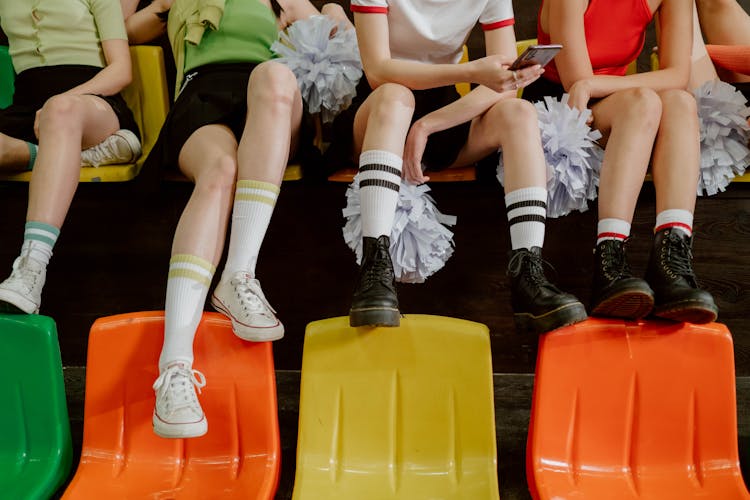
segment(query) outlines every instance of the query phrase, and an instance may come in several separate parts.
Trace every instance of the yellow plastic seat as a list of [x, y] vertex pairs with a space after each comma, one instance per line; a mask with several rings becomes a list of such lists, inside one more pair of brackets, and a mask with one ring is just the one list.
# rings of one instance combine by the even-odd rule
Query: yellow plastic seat
[[498, 499], [494, 406], [489, 331], [485, 325], [453, 318], [423, 315], [407, 315], [398, 328], [351, 328], [347, 316], [312, 322], [307, 326], [303, 354], [296, 474], [293, 496], [295, 500], [469, 499], [473, 500]]
[[[169, 109], [169, 101], [163, 53], [160, 46], [130, 46], [133, 69], [131, 84], [123, 90], [122, 94], [133, 114], [141, 132], [142, 154], [135, 164], [111, 165], [94, 168], [88, 167], [80, 169], [80, 182], [119, 182], [131, 180], [138, 175], [149, 152], [153, 148]], [[0, 174], [0, 180], [29, 182], [32, 172]]]

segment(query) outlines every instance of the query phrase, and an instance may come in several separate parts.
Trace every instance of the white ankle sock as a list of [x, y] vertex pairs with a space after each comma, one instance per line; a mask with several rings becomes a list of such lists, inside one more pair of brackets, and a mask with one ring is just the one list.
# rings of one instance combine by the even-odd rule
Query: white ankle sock
[[693, 222], [693, 213], [689, 211], [680, 209], [668, 209], [657, 214], [656, 222], [655, 233], [668, 228], [674, 228], [681, 231], [688, 236], [692, 236]]
[[47, 266], [52, 255], [52, 251], [59, 235], [60, 230], [54, 226], [40, 222], [28, 221], [25, 225], [24, 240], [22, 248], [22, 254], [26, 254], [35, 260]]
[[628, 222], [620, 219], [610, 218], [600, 219], [597, 226], [597, 238], [596, 245], [599, 245], [602, 241], [609, 240], [616, 240], [623, 241], [629, 237], [631, 229], [631, 224]]

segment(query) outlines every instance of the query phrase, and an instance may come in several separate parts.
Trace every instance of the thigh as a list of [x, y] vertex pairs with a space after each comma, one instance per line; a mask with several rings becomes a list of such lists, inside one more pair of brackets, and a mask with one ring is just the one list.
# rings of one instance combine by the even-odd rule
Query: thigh
[[213, 166], [218, 158], [225, 156], [232, 156], [236, 161], [238, 143], [234, 133], [228, 126], [220, 124], [204, 125], [191, 134], [180, 150], [178, 161], [180, 171], [193, 182], [207, 169]]
[[100, 143], [110, 135], [118, 130], [119, 126], [119, 121], [116, 114], [108, 102], [99, 96], [89, 95], [78, 96], [82, 120], [82, 150]]

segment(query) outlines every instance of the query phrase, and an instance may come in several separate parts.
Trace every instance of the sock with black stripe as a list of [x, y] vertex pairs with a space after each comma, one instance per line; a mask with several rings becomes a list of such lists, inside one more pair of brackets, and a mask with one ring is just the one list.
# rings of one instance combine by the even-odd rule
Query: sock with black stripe
[[259, 252], [272, 216], [280, 190], [279, 186], [271, 183], [251, 180], [238, 180], [236, 190], [231, 225], [231, 230], [227, 261], [222, 274], [222, 282], [230, 279], [235, 272], [242, 271], [249, 272], [254, 278]]
[[360, 158], [359, 178], [362, 230], [363, 237], [370, 237], [377, 238], [383, 235], [390, 236], [392, 229], [394, 216], [398, 201], [401, 180], [402, 158], [390, 152], [379, 150], [369, 150], [361, 153]]
[[668, 209], [657, 214], [656, 222], [655, 233], [665, 229], [673, 228], [681, 231], [689, 237], [692, 236], [693, 222], [693, 213], [687, 210], [677, 209]]
[[544, 242], [547, 204], [547, 189], [540, 187], [529, 187], [516, 190], [506, 194], [505, 201], [510, 230], [512, 250], [516, 250], [524, 248], [529, 249], [533, 247], [542, 247]]
[[170, 364], [177, 362], [183, 362], [191, 366], [193, 361], [193, 340], [203, 312], [208, 290], [216, 268], [209, 262], [200, 257], [184, 254], [173, 255], [170, 261], [165, 306], [164, 342], [159, 361], [159, 368], [161, 372]]
[[24, 239], [21, 253], [30, 257], [46, 266], [49, 262], [52, 255], [52, 251], [60, 233], [60, 229], [45, 223], [33, 221], [29, 221], [25, 224]]

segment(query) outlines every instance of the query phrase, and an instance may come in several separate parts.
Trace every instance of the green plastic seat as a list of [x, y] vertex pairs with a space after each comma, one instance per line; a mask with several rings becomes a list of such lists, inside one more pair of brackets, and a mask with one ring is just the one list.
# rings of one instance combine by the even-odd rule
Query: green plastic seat
[[11, 58], [9, 54], [9, 48], [6, 46], [0, 46], [0, 109], [4, 109], [11, 104], [14, 92], [14, 86], [15, 74]]
[[65, 481], [70, 471], [72, 458], [72, 444], [66, 403], [60, 352], [55, 323], [50, 317], [31, 315], [0, 315], [0, 404], [2, 408], [0, 417], [0, 497], [11, 499], [49, 499]]

